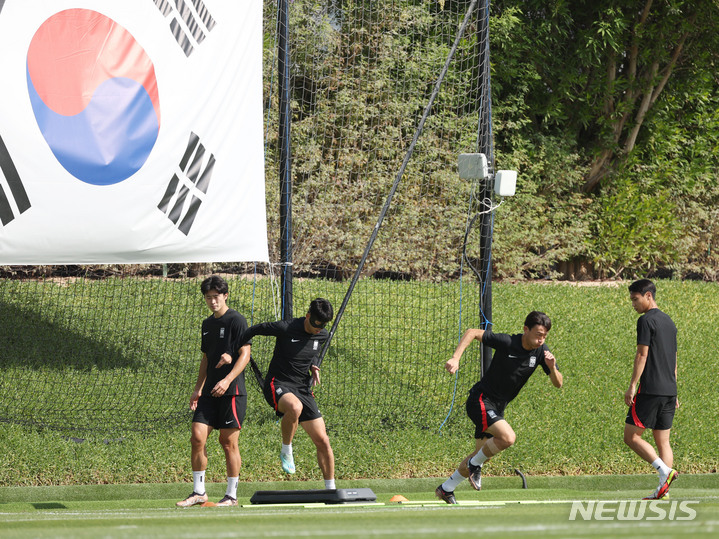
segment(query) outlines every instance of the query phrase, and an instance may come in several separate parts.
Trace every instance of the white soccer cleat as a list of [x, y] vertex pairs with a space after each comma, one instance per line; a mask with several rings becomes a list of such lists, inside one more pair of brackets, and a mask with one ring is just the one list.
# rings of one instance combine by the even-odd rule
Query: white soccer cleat
[[208, 501], [208, 497], [206, 493], [202, 494], [198, 494], [193, 491], [191, 495], [186, 498], [186, 499], [176, 503], [176, 507], [188, 507], [204, 503]]

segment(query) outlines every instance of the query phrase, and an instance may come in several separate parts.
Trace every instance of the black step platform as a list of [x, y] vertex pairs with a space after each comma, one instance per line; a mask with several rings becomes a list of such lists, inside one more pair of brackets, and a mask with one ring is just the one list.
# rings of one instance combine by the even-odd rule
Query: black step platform
[[335, 504], [376, 502], [376, 496], [370, 488], [356, 488], [354, 489], [316, 490], [286, 490], [264, 491], [256, 491], [249, 501], [253, 504], [271, 504], [294, 503], [318, 503]]

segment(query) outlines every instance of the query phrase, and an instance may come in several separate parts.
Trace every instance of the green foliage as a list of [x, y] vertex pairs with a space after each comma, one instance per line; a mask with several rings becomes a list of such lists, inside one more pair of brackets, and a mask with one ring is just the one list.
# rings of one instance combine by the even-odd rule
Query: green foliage
[[[357, 266], [390, 188], [398, 175], [433, 86], [439, 75], [457, 31], [459, 15], [449, 10], [438, 10], [436, 2], [397, 2], [378, 5], [361, 1], [325, 4], [298, 0], [291, 9], [293, 80], [292, 154], [294, 221], [294, 265], [298, 272], [315, 272], [324, 267], [336, 268], [345, 277]], [[427, 279], [456, 273], [470, 187], [456, 172], [457, 154], [476, 147], [478, 94], [476, 24], [474, 20], [459, 50], [395, 196], [376, 245], [367, 262], [367, 272], [386, 271]], [[276, 163], [267, 170], [271, 247], [276, 253], [278, 183]], [[268, 162], [276, 160], [276, 92], [267, 84], [269, 113]]]
[[[551, 275], [556, 262], [579, 257], [593, 261], [602, 275], [629, 275], [669, 268], [681, 275], [716, 279], [718, 258], [712, 244], [717, 236], [717, 171], [719, 164], [717, 113], [719, 109], [716, 52], [719, 48], [714, 30], [719, 11], [716, 5], [690, 2], [653, 2], [642, 24], [636, 2], [510, 2], [492, 2], [492, 49], [493, 121], [495, 126], [498, 160], [503, 168], [518, 168], [520, 181], [514, 203], [529, 218], [525, 221], [498, 211], [494, 255], [500, 276]], [[566, 181], [548, 182], [550, 164], [535, 151], [539, 139], [548, 152], [562, 155], [560, 173], [552, 176]], [[590, 175], [603, 175], [602, 189], [591, 198], [577, 196]], [[639, 113], [639, 104], [651, 92], [646, 111]], [[539, 183], [549, 183], [546, 190], [536, 188]], [[670, 56], [677, 50], [676, 65]]]
[[558, 262], [588, 255], [587, 240], [594, 217], [593, 199], [574, 190], [581, 181], [580, 155], [572, 153], [565, 139], [537, 135], [527, 140], [518, 148], [507, 154], [498, 154], [504, 167], [520, 171], [520, 184], [516, 195], [510, 199], [506, 199], [496, 213], [494, 229], [493, 254], [495, 272], [500, 278], [532, 278], [555, 277]]
[[[634, 183], [643, 190], [646, 203], [652, 206], [655, 213], [666, 213], [667, 208], [674, 213], [669, 231], [674, 236], [672, 248], [667, 250], [662, 264], [675, 270], [677, 274], [713, 280], [719, 279], [719, 254], [716, 249], [716, 239], [719, 235], [719, 177], [716, 172], [719, 168], [719, 80], [715, 72], [690, 72], [679, 74], [681, 80], [678, 86], [666, 92], [653, 113], [647, 120], [646, 132], [635, 151], [618, 172], [618, 176]], [[607, 191], [612, 194], [612, 185], [608, 184]], [[657, 259], [654, 252], [647, 257]], [[610, 242], [613, 238], [608, 235], [605, 241]]]
[[[496, 169], [516, 169], [519, 173], [516, 197], [506, 200], [495, 216], [493, 259], [497, 277], [541, 277], [558, 275], [559, 264], [579, 259], [591, 262], [605, 275], [632, 276], [647, 269], [675, 271], [674, 275], [719, 279], [717, 188], [719, 103], [716, 57], [719, 43], [715, 29], [719, 11], [715, 3], [668, 0], [651, 2], [646, 21], [639, 23], [645, 4], [624, 0], [581, 1], [499, 0], [490, 4], [491, 109]], [[294, 183], [294, 266], [300, 274], [350, 276], [357, 267], [457, 32], [468, 3], [406, 0], [380, 3], [363, 0], [339, 3], [298, 0], [291, 3], [292, 170]], [[384, 272], [434, 281], [457, 276], [471, 185], [457, 178], [457, 154], [477, 151], [479, 131], [489, 128], [480, 113], [485, 92], [478, 19], [471, 19], [365, 266], [365, 274]], [[266, 182], [271, 256], [277, 260], [279, 188], [275, 2], [265, 3]], [[471, 235], [469, 256], [478, 258], [478, 246]], [[588, 182], [602, 180], [586, 194]], [[648, 231], [663, 228], [657, 239]]]
[[617, 180], [600, 201], [600, 208], [592, 227], [592, 239], [590, 245], [590, 254], [599, 265], [602, 273], [610, 273], [609, 277], [620, 275], [627, 269], [636, 274], [649, 274], [658, 268], [670, 266], [678, 258], [678, 251], [676, 247], [681, 231], [676, 208], [668, 193], [651, 185], [642, 186], [639, 182], [628, 180], [621, 181]]

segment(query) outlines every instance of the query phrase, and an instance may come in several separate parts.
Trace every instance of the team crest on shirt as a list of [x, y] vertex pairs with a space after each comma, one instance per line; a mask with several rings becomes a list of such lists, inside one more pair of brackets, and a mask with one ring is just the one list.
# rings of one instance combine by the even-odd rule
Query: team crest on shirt
[[531, 367], [535, 367], [536, 363], [536, 356], [532, 355], [531, 357], [530, 355], [529, 366]]
[[318, 350], [319, 341], [314, 341], [313, 344], [313, 350]]
[[223, 327], [221, 328], [220, 329], [220, 333], [219, 338], [224, 338], [225, 330], [225, 328]]

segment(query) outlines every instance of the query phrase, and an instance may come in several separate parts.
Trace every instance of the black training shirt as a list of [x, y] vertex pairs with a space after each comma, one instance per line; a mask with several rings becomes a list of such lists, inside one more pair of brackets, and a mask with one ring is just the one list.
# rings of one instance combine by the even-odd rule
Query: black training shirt
[[[229, 374], [239, 357], [240, 340], [247, 327], [246, 318], [230, 307], [224, 315], [218, 318], [212, 315], [205, 319], [202, 324], [202, 330], [201, 351], [207, 355], [207, 368], [206, 377], [202, 392], [206, 396], [212, 396], [211, 392], [215, 385]], [[229, 385], [225, 395], [246, 395], [244, 370]], [[216, 369], [216, 367], [223, 353], [228, 353], [232, 358], [232, 363]]]
[[640, 379], [640, 393], [662, 396], [677, 396], [677, 386], [675, 373], [677, 348], [677, 328], [669, 316], [657, 308], [649, 310], [637, 320], [637, 345], [648, 345], [648, 355], [645, 367]]
[[499, 333], [495, 334], [487, 330], [483, 333], [482, 342], [495, 350], [489, 369], [482, 378], [472, 389], [480, 391], [494, 400], [509, 402], [516, 397], [536, 368], [539, 364], [547, 375], [550, 371], [545, 363], [544, 352], [550, 349], [544, 344], [533, 350], [525, 350], [522, 345], [522, 334], [511, 335]]
[[257, 335], [274, 336], [276, 340], [272, 359], [269, 366], [266, 380], [274, 379], [298, 387], [310, 386], [311, 376], [310, 367], [317, 364], [323, 343], [328, 339], [329, 334], [324, 328], [316, 335], [311, 335], [304, 330], [304, 317], [286, 321], [268, 322], [255, 325], [249, 328], [242, 339], [248, 340]]

